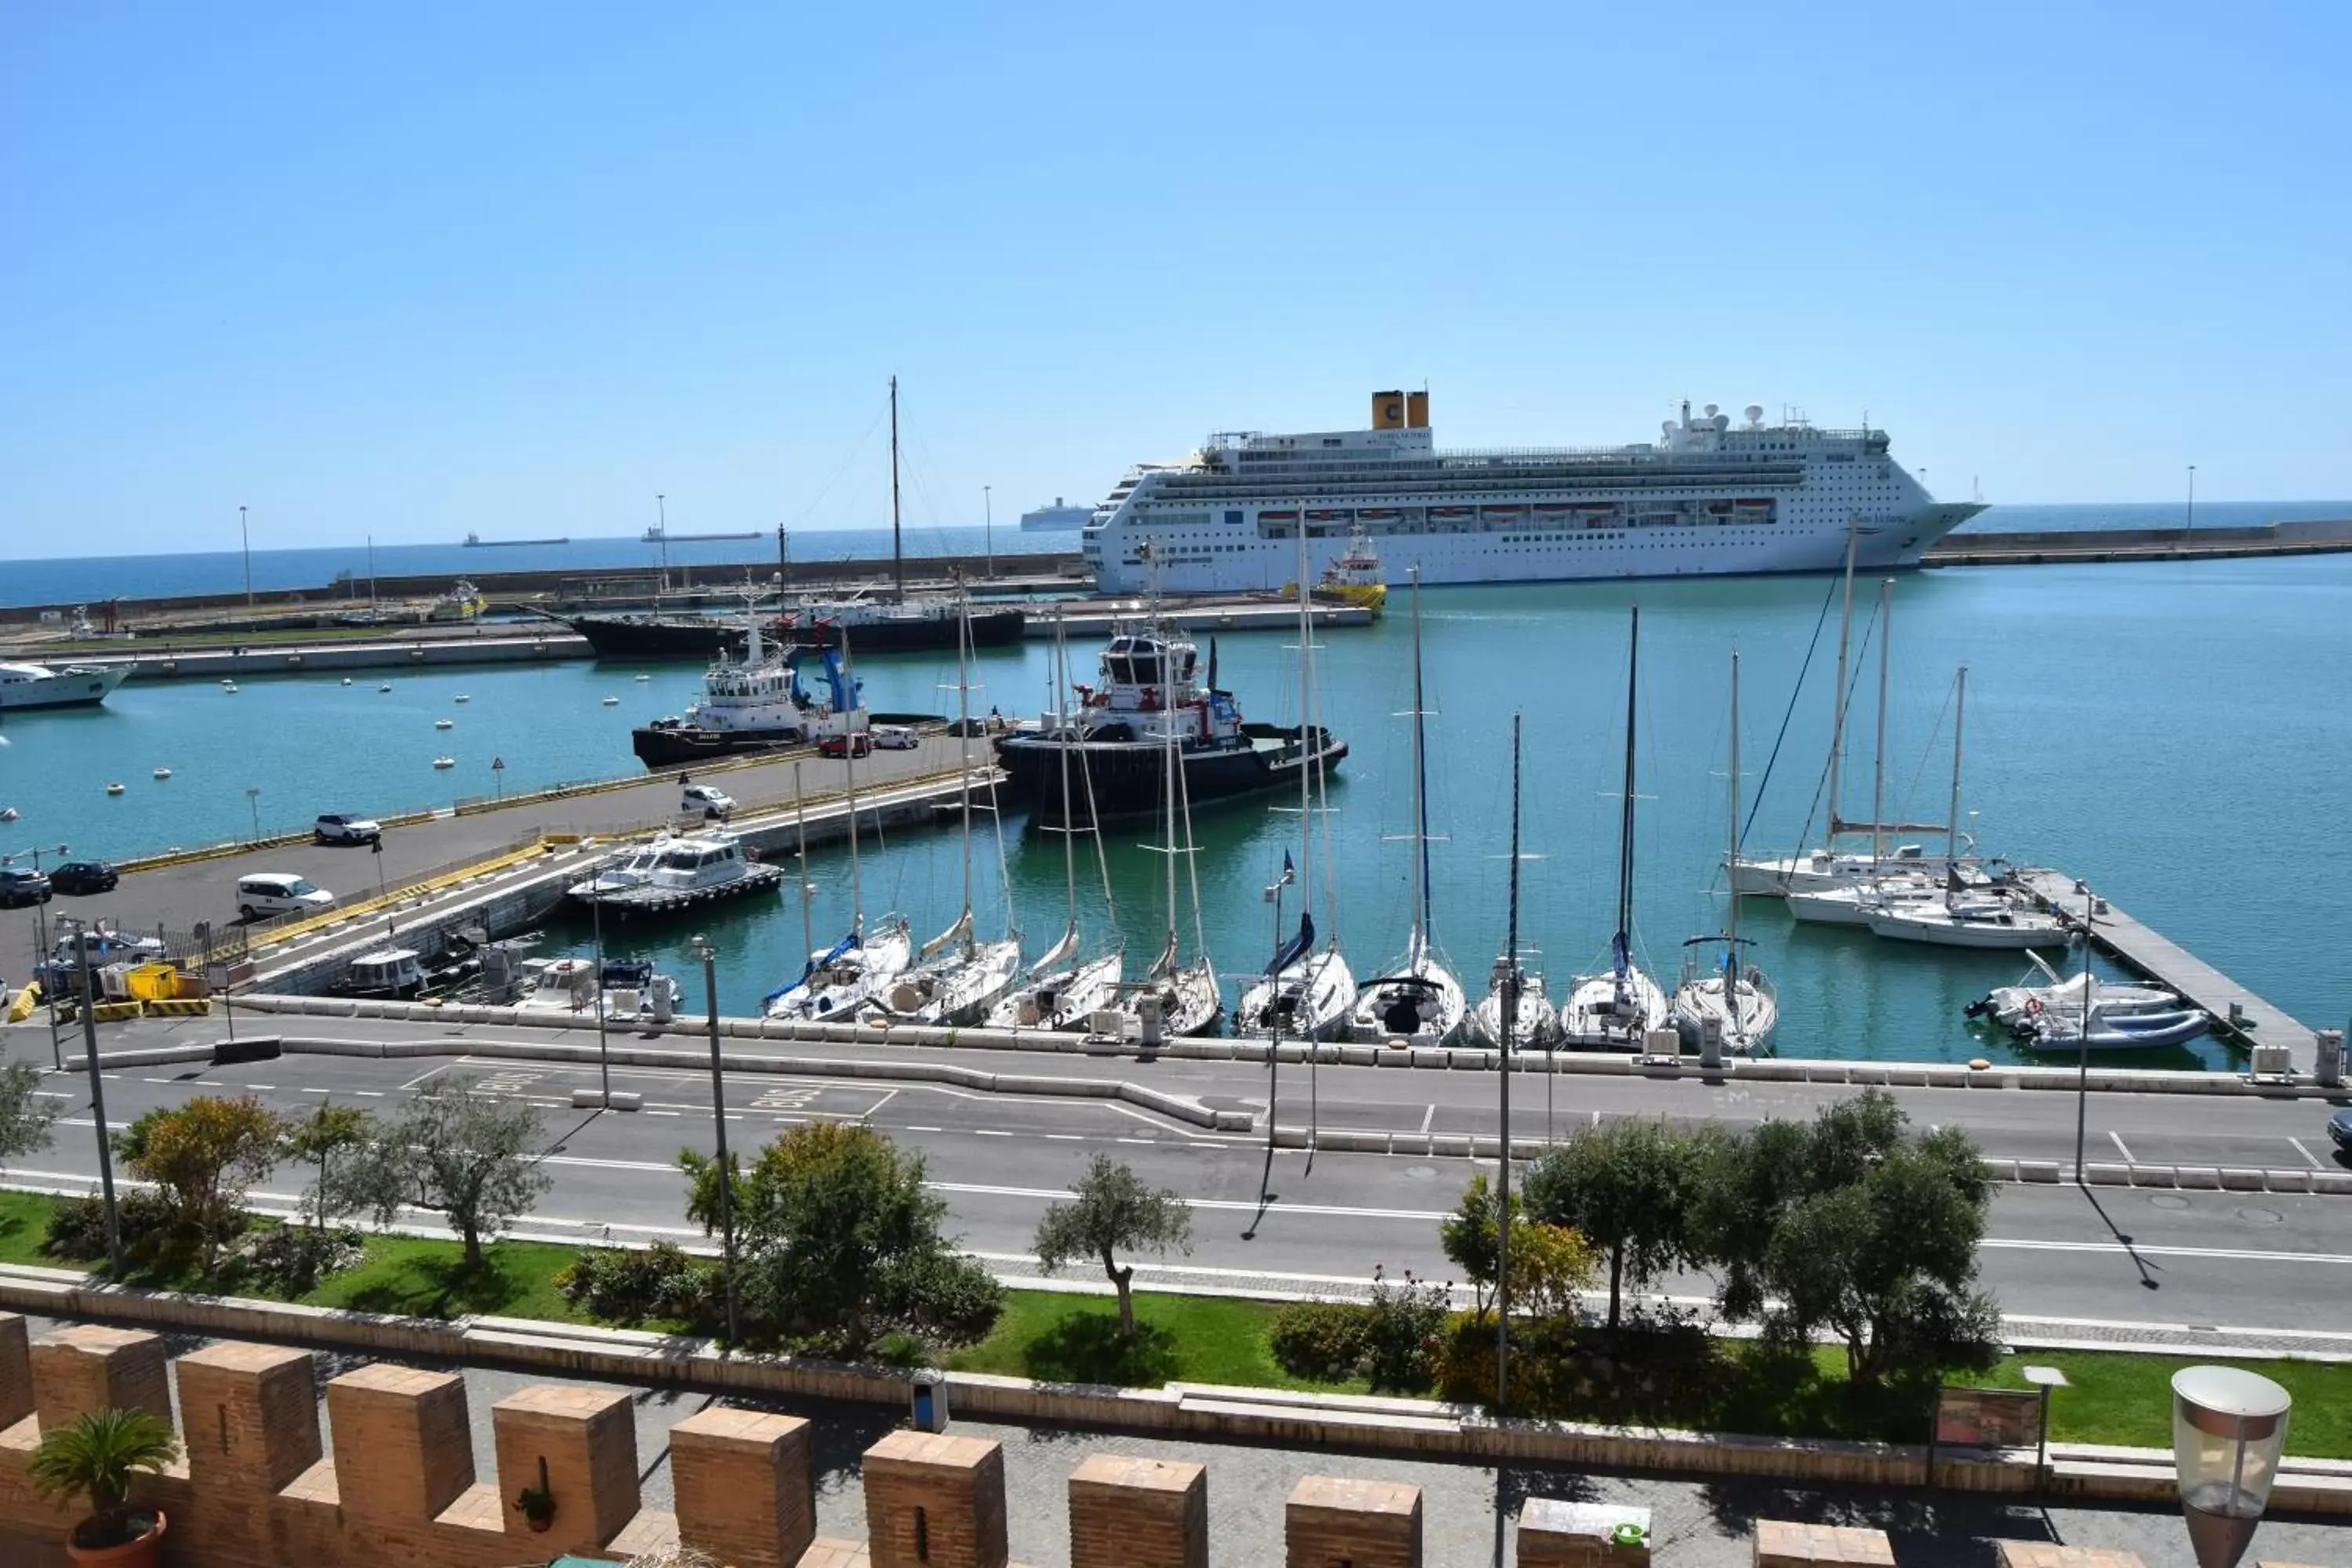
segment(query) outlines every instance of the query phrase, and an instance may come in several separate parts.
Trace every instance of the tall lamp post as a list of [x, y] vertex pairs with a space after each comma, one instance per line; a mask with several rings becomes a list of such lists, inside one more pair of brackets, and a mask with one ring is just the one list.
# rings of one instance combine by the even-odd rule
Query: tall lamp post
[[992, 579], [993, 575], [992, 549], [992, 486], [983, 485], [984, 510], [984, 530], [985, 575]]
[[698, 934], [690, 944], [702, 962], [705, 978], [717, 1164], [721, 1223], [728, 1348], [731, 1353], [738, 1343], [736, 1244], [732, 1196], [732, 1174], [726, 1137], [719, 1022], [715, 988], [715, 950]]
[[110, 1268], [118, 1276], [122, 1269], [122, 1257], [118, 1211], [112, 1173], [109, 1127], [105, 1106], [95, 1016], [91, 957], [86, 921], [68, 916], [60, 923], [73, 926], [79, 987], [79, 1011], [83, 1024], [86, 1055]]
[[252, 607], [254, 600], [250, 564], [249, 532], [247, 522], [247, 506], [239, 505], [240, 521], [241, 551], [243, 558], [244, 581], [246, 604], [248, 609]]
[[253, 832], [251, 840], [257, 844], [262, 837], [259, 824], [257, 801], [262, 790], [257, 786], [248, 786], [245, 791], [250, 808]]
[[[54, 1068], [62, 1071], [62, 1059], [58, 1036], [58, 1016], [55, 989], [56, 970], [46, 918], [46, 900], [36, 904], [37, 934], [36, 970], [47, 964], [49, 979], [41, 985], [47, 1010]], [[45, 852], [52, 854], [60, 860], [69, 853], [69, 846], [61, 843], [49, 849], [36, 846], [29, 850], [0, 857], [0, 866], [13, 865], [20, 854], [29, 855], [34, 871], [37, 874], [41, 871], [40, 858]]]
[[2172, 1377], [2174, 1445], [2178, 1486], [2199, 1568], [2233, 1568], [2247, 1548], [2267, 1504], [2285, 1439], [2292, 1400], [2286, 1391], [2273, 1381], [2241, 1368], [2208, 1365], [2185, 1368]]
[[2190, 463], [2188, 467], [2188, 489], [2184, 532], [2185, 538], [2193, 535], [2194, 506], [2196, 465]]

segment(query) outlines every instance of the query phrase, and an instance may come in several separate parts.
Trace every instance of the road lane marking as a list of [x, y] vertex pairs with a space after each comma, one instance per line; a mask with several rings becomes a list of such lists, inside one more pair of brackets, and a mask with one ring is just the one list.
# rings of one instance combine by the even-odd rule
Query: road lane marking
[[978, 1136], [1008, 1137], [1014, 1136], [1011, 1131], [987, 1129], [974, 1129], [974, 1134]]
[[1431, 1130], [1436, 1107], [1433, 1102], [1425, 1107], [1424, 1113], [1420, 1124], [1419, 1132], [1423, 1135], [1428, 1134]]
[[385, 1091], [364, 1089], [358, 1089], [353, 1091], [358, 1096], [375, 1098], [382, 1098], [385, 1096]]
[[2322, 1170], [2326, 1168], [2321, 1163], [2298, 1138], [2289, 1136], [2286, 1141], [2291, 1143], [2314, 1170]]
[[2110, 1131], [2111, 1140], [2126, 1163], [2135, 1164], [2138, 1163], [2117, 1131]]
[[656, 1116], [674, 1117], [681, 1116], [682, 1112], [673, 1110], [652, 1109], [647, 1110], [646, 1114]]
[[936, 1133], [941, 1132], [942, 1129], [937, 1126], [931, 1126], [909, 1124], [905, 1131], [919, 1132]]
[[1049, 1133], [1042, 1135], [1046, 1141], [1084, 1141], [1080, 1135], [1071, 1134]]
[[245, 1086], [253, 1090], [261, 1091], [275, 1092], [278, 1087], [273, 1084], [268, 1084], [257, 1082], [252, 1082]]

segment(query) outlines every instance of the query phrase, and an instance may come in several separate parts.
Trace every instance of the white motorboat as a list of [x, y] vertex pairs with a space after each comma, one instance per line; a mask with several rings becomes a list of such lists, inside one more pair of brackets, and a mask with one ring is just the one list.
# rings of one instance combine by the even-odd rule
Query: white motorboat
[[134, 667], [131, 662], [105, 665], [70, 665], [59, 668], [27, 662], [0, 662], [0, 711], [99, 705], [129, 676]]
[[529, 978], [529, 986], [515, 1004], [519, 1012], [529, 1014], [576, 1014], [594, 1011], [598, 988], [598, 970], [594, 962], [589, 958], [567, 957], [545, 960], [525, 960], [522, 966]]
[[622, 913], [663, 910], [717, 899], [743, 896], [772, 887], [782, 879], [782, 868], [748, 858], [735, 835], [712, 830], [670, 837], [655, 842], [643, 856], [634, 856], [617, 871], [603, 872], [568, 889], [567, 897]]
[[1668, 1001], [1659, 985], [1635, 965], [1632, 952], [1636, 792], [1635, 766], [1638, 682], [1639, 608], [1631, 610], [1624, 763], [1621, 802], [1617, 925], [1610, 943], [1610, 968], [1603, 973], [1576, 977], [1559, 1011], [1559, 1038], [1566, 1047], [1643, 1050], [1651, 1033], [1666, 1026]]
[[[1738, 933], [1739, 895], [1727, 896], [1726, 922], [1722, 935], [1696, 938], [1686, 942], [1684, 973], [1671, 1004], [1671, 1016], [1684, 1044], [1706, 1058], [1722, 1054], [1750, 1055], [1767, 1049], [1778, 1023], [1777, 994], [1756, 963], [1739, 962], [1742, 941]], [[1739, 747], [1739, 658], [1735, 650], [1730, 665], [1728, 862], [1738, 865], [1741, 826]], [[1722, 949], [1721, 963], [1710, 971], [1699, 964], [1699, 950], [1720, 942]]]
[[1911, 903], [1888, 903], [1871, 908], [1866, 923], [1875, 934], [1895, 940], [1950, 947], [2000, 950], [2064, 947], [2070, 940], [2069, 928], [2058, 917], [2028, 908], [2003, 892], [1971, 891]]
[[2084, 1049], [2158, 1049], [2179, 1045], [2204, 1034], [2210, 1026], [2210, 1017], [2200, 1008], [2189, 1007], [2163, 1011], [2105, 1010], [2095, 1005], [2086, 1024], [2079, 1010], [2048, 1009], [2033, 1016], [2027, 1036], [2029, 1045], [2035, 1049], [2080, 1052]]
[[1412, 913], [1404, 956], [1389, 972], [1361, 983], [1353, 1012], [1351, 1032], [1360, 1037], [1379, 1039], [1401, 1037], [1442, 1045], [1463, 1026], [1466, 1005], [1463, 984], [1433, 950], [1433, 920], [1426, 791], [1425, 706], [1419, 590], [1419, 567], [1411, 570], [1413, 660], [1412, 745], [1414, 830], [1412, 836]]
[[2169, 989], [2113, 982], [2081, 971], [2062, 979], [2029, 952], [2048, 983], [1997, 987], [1965, 1009], [1968, 1018], [1990, 1020], [2017, 1034], [2030, 1033], [2041, 1014], [2057, 1012], [2080, 1019], [2084, 1007], [2086, 993], [2094, 1015], [2112, 1016], [2177, 1010], [2185, 1005], [2183, 998]]

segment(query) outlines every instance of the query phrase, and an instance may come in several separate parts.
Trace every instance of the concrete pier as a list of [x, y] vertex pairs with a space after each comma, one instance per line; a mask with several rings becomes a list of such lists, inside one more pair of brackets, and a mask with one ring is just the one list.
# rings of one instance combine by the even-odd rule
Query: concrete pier
[[2029, 868], [2019, 871], [2018, 879], [2045, 909], [2070, 920], [2078, 931], [2088, 919], [2090, 939], [2096, 949], [2213, 1016], [2216, 1032], [2242, 1046], [2284, 1045], [2291, 1050], [2296, 1074], [2310, 1075], [2315, 1068], [2316, 1045], [2315, 1031], [2115, 905], [2069, 874], [2051, 868]]

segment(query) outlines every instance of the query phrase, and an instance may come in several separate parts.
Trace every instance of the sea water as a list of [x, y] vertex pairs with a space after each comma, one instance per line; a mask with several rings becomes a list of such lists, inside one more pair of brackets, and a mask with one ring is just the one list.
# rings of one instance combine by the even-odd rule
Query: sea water
[[[1865, 820], [1878, 779], [1888, 818], [1942, 821], [1950, 792], [1954, 671], [1969, 666], [1961, 808], [1987, 853], [2061, 868], [2312, 1026], [2341, 1026], [2352, 1003], [2342, 923], [2352, 844], [2343, 822], [2352, 733], [2352, 556], [2284, 559], [1928, 571], [1895, 582], [1885, 765], [1874, 767], [1878, 581], [1859, 580], [1843, 815]], [[1741, 653], [1743, 811], [1749, 853], [1790, 852], [1820, 841], [1837, 629], [1834, 580], [1811, 578], [1428, 590], [1423, 598], [1434, 938], [1476, 994], [1505, 937], [1513, 714], [1523, 721], [1520, 932], [1554, 992], [1601, 965], [1614, 928], [1630, 605], [1642, 605], [1633, 929], [1637, 960], [1671, 985], [1687, 938], [1724, 930], [1729, 655]], [[388, 694], [366, 675], [249, 679], [233, 695], [208, 682], [133, 682], [96, 711], [13, 716], [0, 756], [0, 800], [23, 815], [0, 829], [0, 852], [45, 842], [119, 857], [300, 824], [323, 809], [383, 813], [633, 770], [628, 729], [693, 700], [696, 667], [577, 664], [394, 674]], [[1200, 931], [1227, 976], [1264, 965], [1276, 933], [1265, 892], [1288, 851], [1305, 874], [1283, 894], [1282, 922], [1295, 927], [1303, 896], [1367, 977], [1401, 952], [1412, 912], [1411, 595], [1396, 590], [1381, 623], [1317, 634], [1318, 716], [1351, 746], [1317, 816], [1266, 797], [1200, 812], [1194, 854], [1172, 861], [1185, 950]], [[1933, 1060], [2027, 1059], [2004, 1040], [1963, 1026], [1961, 1006], [2027, 969], [2022, 955], [1918, 948], [1853, 930], [1795, 926], [1774, 900], [1745, 900], [1740, 932], [1780, 993], [1782, 1055]], [[607, 942], [688, 971], [686, 939], [702, 932], [719, 948], [722, 1007], [744, 1011], [802, 967], [803, 912], [793, 895], [698, 911], [691, 926], [636, 926]], [[1167, 921], [1165, 834], [1148, 825], [1108, 833], [1109, 906], [1087, 840], [1079, 839], [1078, 917], [1090, 936], [1122, 934], [1134, 971], [1158, 952]], [[963, 899], [955, 831], [895, 830], [863, 854], [865, 909], [904, 911], [925, 936], [950, 924]], [[1008, 810], [1002, 833], [1014, 920], [1040, 952], [1066, 919], [1063, 841]], [[1221, 636], [1218, 675], [1252, 719], [1294, 723], [1300, 705], [1295, 632]], [[972, 706], [1033, 715], [1047, 703], [1052, 646], [1035, 640], [978, 657]], [[953, 658], [915, 654], [858, 660], [873, 708], [953, 711]], [[813, 853], [815, 942], [836, 941], [852, 918], [846, 854]], [[973, 900], [983, 935], [1006, 921], [995, 831], [978, 816]], [[2129, 1060], [2225, 1066], [2231, 1054], [2211, 1041]], [[1094, 679], [1095, 643], [1072, 646], [1078, 678]], [[841, 763], [812, 763], [811, 785], [837, 784]], [[558, 921], [551, 941], [585, 945], [586, 930]], [[516, 823], [559, 823], [560, 802]]]

